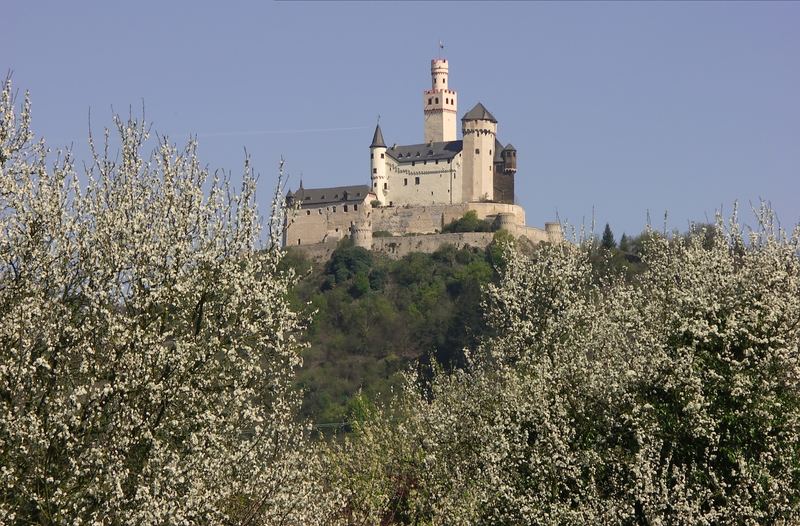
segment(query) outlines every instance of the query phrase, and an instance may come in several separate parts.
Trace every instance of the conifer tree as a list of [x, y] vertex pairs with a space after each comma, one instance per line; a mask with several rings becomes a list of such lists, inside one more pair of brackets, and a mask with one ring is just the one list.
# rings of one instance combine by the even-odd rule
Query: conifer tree
[[612, 231], [609, 224], [606, 223], [602, 237], [601, 243], [601, 247], [607, 250], [612, 250], [610, 249], [616, 248], [616, 242]]

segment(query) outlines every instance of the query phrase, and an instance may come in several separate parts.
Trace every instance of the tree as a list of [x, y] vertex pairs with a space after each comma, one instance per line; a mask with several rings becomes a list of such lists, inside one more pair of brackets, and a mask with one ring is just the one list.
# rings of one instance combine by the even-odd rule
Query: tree
[[[241, 192], [236, 196], [227, 184], [201, 166], [193, 140], [181, 151], [161, 137], [151, 157], [141, 155], [150, 134], [144, 122], [114, 116], [115, 132], [106, 131], [102, 146], [89, 137], [94, 160], [84, 175], [88, 185], [82, 189], [71, 152], [61, 152], [51, 168], [44, 141], [33, 142], [28, 97], [17, 114], [9, 79], [0, 97], [0, 490], [0, 522], [7, 524], [134, 524], [223, 523], [324, 522], [318, 485], [313, 481], [314, 455], [302, 456], [306, 430], [293, 419], [299, 400], [291, 385], [300, 360], [296, 335], [302, 324], [286, 301], [294, 275], [278, 268], [281, 258], [274, 230], [262, 250], [251, 166], [246, 162]], [[280, 202], [273, 202], [272, 226], [279, 224]], [[118, 157], [111, 152], [112, 134], [120, 144]]]
[[601, 247], [607, 250], [611, 250], [617, 247], [616, 242], [612, 231], [608, 223], [606, 223], [602, 237], [601, 243]]
[[631, 282], [613, 275], [598, 283], [592, 271], [592, 246], [544, 245], [531, 259], [509, 251], [500, 284], [489, 285], [485, 304], [493, 335], [472, 351], [470, 368], [438, 376], [421, 396], [410, 376], [403, 396], [390, 407], [377, 411], [337, 452], [343, 489], [358, 517], [386, 524], [794, 524], [800, 521], [800, 286], [800, 226], [788, 235], [776, 227], [770, 210], [760, 210], [761, 229], [745, 234], [735, 220], [689, 237], [646, 236], [642, 250], [647, 267]]
[[628, 236], [624, 233], [623, 233], [620, 239], [619, 246], [619, 250], [624, 253], [627, 253], [631, 251], [631, 242]]

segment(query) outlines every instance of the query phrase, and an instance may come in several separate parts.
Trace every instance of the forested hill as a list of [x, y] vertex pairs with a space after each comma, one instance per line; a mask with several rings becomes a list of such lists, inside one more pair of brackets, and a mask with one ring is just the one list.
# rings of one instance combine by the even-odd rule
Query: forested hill
[[[333, 424], [348, 421], [353, 410], [354, 396], [360, 391], [370, 400], [384, 399], [392, 386], [399, 383], [398, 372], [419, 361], [434, 359], [447, 368], [460, 366], [463, 362], [463, 348], [470, 347], [487, 331], [481, 308], [481, 290], [488, 283], [497, 280], [499, 267], [502, 263], [500, 243], [507, 233], [500, 231], [486, 250], [456, 248], [445, 245], [432, 254], [414, 253], [400, 260], [391, 260], [382, 255], [343, 242], [324, 265], [314, 265], [297, 252], [289, 251], [283, 263], [296, 268], [302, 277], [292, 293], [295, 309], [307, 315], [309, 330], [304, 334], [308, 344], [299, 381], [304, 391], [303, 416], [319, 424]], [[617, 249], [614, 243], [605, 249], [598, 245], [596, 262], [602, 271], [612, 269], [636, 271], [630, 262], [635, 256]], [[638, 244], [633, 242], [623, 248], [635, 254]]]
[[318, 423], [342, 422], [348, 419], [348, 404], [360, 389], [372, 400], [387, 392], [396, 379], [395, 373], [409, 366], [410, 361], [431, 356], [447, 366], [458, 365], [462, 359], [462, 349], [485, 331], [480, 308], [481, 287], [496, 278], [493, 257], [497, 251], [459, 250], [446, 246], [432, 254], [414, 253], [400, 260], [390, 260], [379, 254], [343, 243], [324, 266], [313, 267], [297, 253], [289, 252], [285, 262], [297, 267], [305, 274], [294, 290], [295, 308], [309, 313], [309, 330], [305, 333], [309, 343], [299, 380], [305, 392], [303, 413]]

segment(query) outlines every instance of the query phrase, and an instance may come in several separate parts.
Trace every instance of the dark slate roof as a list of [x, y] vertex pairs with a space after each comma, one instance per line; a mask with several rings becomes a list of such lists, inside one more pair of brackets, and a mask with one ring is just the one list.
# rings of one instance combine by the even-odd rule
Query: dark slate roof
[[376, 127], [370, 148], [377, 147], [386, 147], [379, 123]]
[[516, 151], [515, 147], [510, 143], [504, 147], [505, 150]]
[[403, 163], [415, 161], [438, 160], [449, 160], [456, 156], [463, 148], [462, 141], [437, 142], [409, 145], [396, 145], [387, 149], [388, 155], [397, 161]]
[[497, 123], [498, 122], [490, 112], [479, 102], [468, 112], [464, 116], [461, 120], [488, 120], [492, 122]]
[[503, 161], [502, 154], [503, 147], [501, 143], [496, 138], [495, 142], [494, 151], [494, 162], [501, 162]]
[[325, 188], [301, 188], [292, 194], [291, 191], [287, 194], [287, 198], [291, 195], [301, 206], [312, 205], [319, 205], [333, 203], [361, 202], [365, 200], [372, 189], [367, 185], [357, 185], [355, 186], [345, 186]]

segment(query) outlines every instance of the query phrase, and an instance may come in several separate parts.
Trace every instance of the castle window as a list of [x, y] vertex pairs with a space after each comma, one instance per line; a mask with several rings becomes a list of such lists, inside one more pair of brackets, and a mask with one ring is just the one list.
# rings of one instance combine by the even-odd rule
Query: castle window
[[320, 208], [319, 207], [318, 212], [321, 216], [322, 212], [322, 209]]
[[309, 210], [307, 210], [307, 215], [310, 215], [311, 213], [311, 211]]
[[477, 147], [475, 150], [475, 154], [480, 154], [480, 151]]
[[370, 155], [370, 159], [374, 159], [374, 155], [372, 152]]
[[323, 195], [325, 194], [321, 195], [320, 199], [323, 200], [325, 199], [325, 195]]
[[408, 179], [406, 178], [404, 178], [404, 186], [407, 186], [408, 184]]
[[297, 243], [299, 245], [301, 244], [301, 240], [302, 239], [298, 238]]
[[435, 103], [438, 104], [439, 102], [439, 100], [437, 96], [435, 99]]
[[373, 187], [376, 188], [377, 188], [377, 182], [375, 182], [374, 184], [373, 182]]
[[429, 105], [432, 104], [432, 98], [430, 98], [429, 97], [428, 102]]
[[358, 210], [358, 206], [359, 205], [355, 204], [353, 206], [354, 211], [357, 211]]
[[343, 211], [346, 212], [348, 212], [348, 205], [344, 205], [343, 207]]
[[425, 165], [427, 165], [427, 160], [424, 160], [423, 163]]
[[377, 174], [377, 168], [373, 168], [373, 174]]
[[412, 161], [411, 165], [414, 166], [415, 166], [415, 161]]
[[492, 155], [492, 150], [490, 148], [489, 152], [489, 155]]
[[437, 160], [439, 159], [435, 160], [435, 164], [439, 164], [439, 160]]
[[384, 190], [388, 189], [388, 183], [384, 183]]
[[420, 184], [420, 179], [419, 177], [415, 177], [415, 184], [418, 185]]
[[332, 208], [332, 212], [335, 213], [336, 211], [336, 206], [333, 206]]
[[382, 153], [380, 154], [381, 158], [382, 159], [386, 158], [385, 157], [384, 153]]

